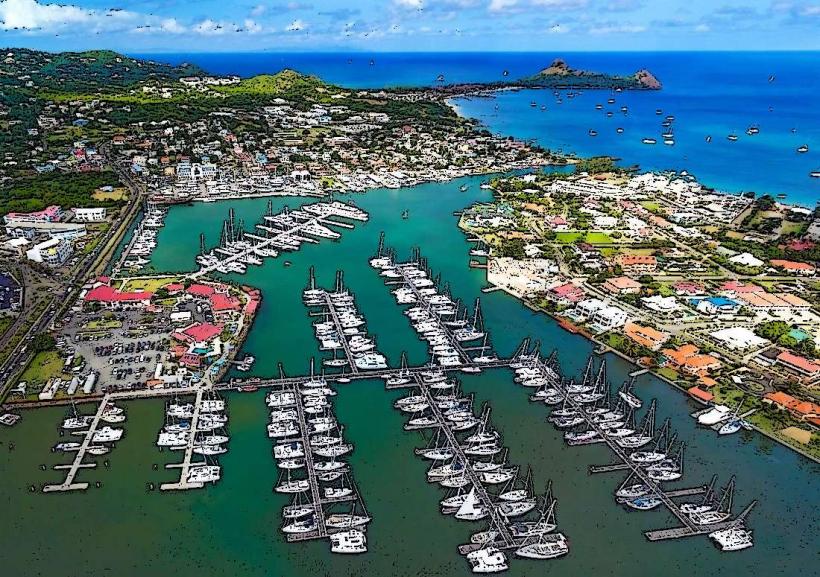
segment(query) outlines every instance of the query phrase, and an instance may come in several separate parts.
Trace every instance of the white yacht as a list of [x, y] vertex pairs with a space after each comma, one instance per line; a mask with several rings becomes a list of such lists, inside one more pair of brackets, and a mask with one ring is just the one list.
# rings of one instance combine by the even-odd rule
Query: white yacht
[[698, 423], [705, 426], [709, 426], [714, 425], [727, 419], [731, 414], [732, 410], [730, 407], [723, 405], [715, 405], [713, 408], [697, 417]]
[[331, 544], [331, 552], [342, 554], [356, 554], [365, 553], [367, 549], [365, 532], [357, 529], [349, 529], [349, 530], [331, 534], [329, 537]]
[[200, 483], [215, 482], [219, 480], [221, 476], [221, 467], [217, 465], [195, 465], [189, 469], [186, 481], [189, 483]]
[[565, 555], [569, 552], [569, 546], [568, 541], [564, 535], [560, 533], [550, 533], [539, 535], [527, 540], [533, 542], [527, 542], [515, 551], [515, 555], [520, 557], [534, 559], [550, 559], [559, 557]]
[[753, 546], [753, 541], [752, 532], [740, 527], [733, 527], [709, 533], [709, 537], [720, 547], [722, 551], [736, 551], [748, 548]]
[[506, 556], [503, 552], [493, 547], [489, 546], [471, 552], [466, 555], [468, 561], [474, 573], [494, 573], [506, 571], [508, 567]]
[[107, 442], [114, 442], [120, 440], [123, 434], [123, 429], [118, 429], [106, 426], [105, 426], [95, 431], [92, 437], [92, 442], [98, 443]]

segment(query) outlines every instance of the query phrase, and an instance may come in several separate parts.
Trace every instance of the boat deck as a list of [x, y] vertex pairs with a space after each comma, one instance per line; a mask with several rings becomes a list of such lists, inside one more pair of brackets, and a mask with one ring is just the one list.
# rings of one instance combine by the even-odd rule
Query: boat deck
[[179, 481], [175, 482], [165, 483], [159, 486], [161, 491], [170, 491], [195, 489], [204, 487], [204, 483], [200, 482], [190, 482], [187, 480], [191, 465], [196, 437], [198, 429], [197, 427], [204, 393], [204, 389], [200, 388], [196, 392], [193, 415], [190, 422], [190, 433], [188, 441], [184, 451], [183, 462], [176, 464], [172, 464], [166, 465], [166, 468], [180, 468], [180, 476]]
[[89, 428], [85, 434], [79, 449], [75, 455], [74, 461], [70, 464], [55, 465], [54, 469], [59, 470], [67, 470], [66, 476], [63, 482], [59, 484], [50, 484], [43, 486], [42, 490], [44, 493], [53, 492], [63, 492], [80, 490], [84, 490], [88, 488], [88, 482], [75, 483], [74, 480], [76, 476], [81, 469], [96, 467], [96, 463], [92, 462], [88, 463], [83, 462], [87, 451], [92, 442], [94, 434], [101, 420], [104, 410], [110, 399], [111, 395], [105, 395], [100, 403]]

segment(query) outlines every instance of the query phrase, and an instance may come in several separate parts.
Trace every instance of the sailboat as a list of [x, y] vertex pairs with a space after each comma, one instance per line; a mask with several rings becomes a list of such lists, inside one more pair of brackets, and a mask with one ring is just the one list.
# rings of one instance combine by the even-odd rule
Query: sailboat
[[488, 509], [482, 504], [480, 499], [476, 492], [475, 486], [474, 486], [467, 495], [464, 501], [454, 515], [456, 519], [462, 520], [473, 521], [480, 520], [487, 517], [489, 513]]
[[682, 477], [684, 470], [684, 457], [685, 443], [681, 443], [675, 456], [671, 459], [665, 459], [658, 463], [649, 466], [646, 470], [650, 479], [657, 482], [674, 481]]
[[642, 421], [639, 431], [635, 434], [621, 438], [616, 439], [616, 442], [620, 447], [628, 449], [636, 449], [644, 446], [650, 443], [654, 436], [654, 427], [656, 408], [656, 399], [653, 399], [647, 412]]
[[621, 388], [618, 391], [619, 397], [631, 407], [638, 410], [642, 405], [642, 400], [633, 394], [636, 377], [632, 377], [630, 381], [625, 381]]
[[522, 536], [526, 538], [515, 551], [515, 556], [533, 559], [550, 559], [562, 556], [569, 552], [569, 546], [568, 541], [562, 533], [552, 533], [555, 528], [555, 506], [557, 501], [552, 497], [551, 483], [550, 481], [544, 500], [544, 509], [540, 518], [534, 523], [514, 523], [510, 525], [510, 531], [515, 537]]
[[717, 475], [714, 475], [703, 496], [700, 502], [681, 503], [680, 509], [684, 514], [704, 513], [713, 509], [714, 507], [714, 489], [717, 479]]
[[732, 476], [729, 482], [723, 492], [720, 500], [715, 508], [707, 511], [690, 513], [689, 518], [698, 525], [710, 525], [723, 522], [727, 520], [731, 517], [735, 485], [735, 476]]

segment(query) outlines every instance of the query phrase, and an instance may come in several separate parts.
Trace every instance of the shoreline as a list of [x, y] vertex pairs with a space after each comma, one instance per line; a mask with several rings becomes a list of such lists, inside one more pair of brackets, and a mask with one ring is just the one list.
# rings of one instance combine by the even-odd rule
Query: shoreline
[[[502, 291], [517, 300], [528, 309], [536, 313], [545, 314], [563, 330], [571, 334], [581, 336], [597, 346], [593, 349], [594, 353], [600, 356], [612, 353], [639, 369], [645, 370], [654, 377], [666, 383], [688, 398], [705, 406], [709, 406], [688, 395], [686, 390], [670, 379], [650, 368], [642, 366], [634, 359], [602, 342], [585, 331], [571, 331], [562, 324], [566, 319], [554, 313], [544, 310], [527, 298], [508, 287], [493, 284], [488, 279], [485, 271], [486, 288], [493, 288], [493, 292]], [[820, 457], [811, 454], [799, 447], [787, 442], [782, 439], [752, 423], [748, 423], [753, 429], [768, 438], [808, 459], [820, 465]]]

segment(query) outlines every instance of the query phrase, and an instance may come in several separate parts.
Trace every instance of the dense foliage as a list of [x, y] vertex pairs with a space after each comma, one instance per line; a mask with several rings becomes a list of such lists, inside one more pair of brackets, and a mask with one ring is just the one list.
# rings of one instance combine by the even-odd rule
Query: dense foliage
[[120, 186], [118, 178], [110, 170], [102, 172], [74, 173], [47, 173], [21, 180], [8, 187], [0, 189], [0, 214], [11, 212], [27, 212], [40, 210], [50, 205], [59, 205], [66, 208], [78, 206], [87, 207], [103, 206], [108, 207], [119, 205], [123, 201], [115, 200], [98, 200], [91, 197], [100, 186]]

